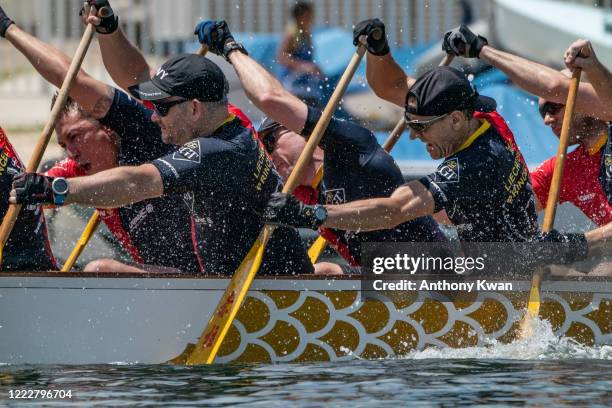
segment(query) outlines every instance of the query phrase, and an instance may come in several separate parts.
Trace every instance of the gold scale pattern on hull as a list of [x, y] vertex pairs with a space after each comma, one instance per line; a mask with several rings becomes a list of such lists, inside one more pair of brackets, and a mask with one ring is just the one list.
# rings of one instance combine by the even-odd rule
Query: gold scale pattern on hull
[[[216, 362], [288, 362], [349, 360], [356, 357], [370, 359], [398, 356], [430, 346], [458, 348], [483, 345], [488, 338], [506, 343], [515, 339], [519, 330], [519, 323], [526, 305], [526, 293], [481, 292], [471, 301], [451, 301], [441, 292], [399, 294], [379, 292], [362, 301], [359, 291], [257, 291], [250, 293], [229, 332], [217, 358]], [[608, 293], [593, 293], [554, 292], [544, 294], [541, 317], [551, 322], [555, 335], [570, 337], [585, 345], [612, 343], [612, 295]]]

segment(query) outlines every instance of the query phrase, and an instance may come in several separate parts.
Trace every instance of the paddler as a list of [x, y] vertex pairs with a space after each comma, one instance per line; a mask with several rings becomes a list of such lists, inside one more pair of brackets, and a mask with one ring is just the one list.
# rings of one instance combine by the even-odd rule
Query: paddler
[[[321, 204], [340, 204], [355, 200], [388, 195], [404, 183], [401, 171], [391, 156], [382, 149], [371, 131], [353, 122], [332, 118], [319, 145], [320, 149], [310, 165], [295, 195], [308, 204], [314, 204], [315, 214], [319, 214], [325, 209]], [[321, 111], [308, 105], [287, 91], [272, 75], [245, 52], [226, 52], [238, 46], [225, 21], [203, 21], [197, 25], [195, 31], [201, 43], [205, 44], [211, 52], [225, 57], [235, 70], [244, 90], [251, 101], [268, 116], [262, 123], [258, 132], [279, 173], [284, 179], [288, 177], [317, 122], [321, 116]], [[365, 242], [377, 242], [444, 241], [444, 237], [437, 225], [430, 216], [422, 216], [381, 231], [362, 232], [358, 229], [326, 229], [321, 232], [344, 258], [350, 266], [357, 267], [361, 264], [361, 244]], [[336, 273], [354, 271], [351, 269], [328, 263], [316, 264], [317, 273]], [[318, 188], [311, 188], [318, 166], [324, 166], [323, 179]]]
[[[12, 232], [7, 241], [3, 250], [3, 260], [0, 271], [45, 271], [57, 269], [57, 265], [51, 250], [44, 213], [41, 205], [32, 204], [24, 207], [19, 214]], [[14, 175], [25, 172], [25, 167], [8, 139], [4, 130], [0, 126], [0, 219], [4, 218], [9, 206], [9, 193]], [[2, 21], [0, 17], [0, 35], [4, 34], [5, 30], [2, 26]]]
[[[586, 81], [583, 75], [576, 101], [576, 108], [570, 129], [569, 144], [579, 146], [567, 154], [560, 192], [559, 203], [569, 202], [578, 208], [590, 219], [599, 226], [612, 222], [612, 122], [612, 75], [598, 60], [589, 41], [579, 40], [571, 45], [564, 55], [568, 68], [583, 67], [591, 83]], [[539, 110], [544, 122], [556, 136], [560, 137], [571, 74], [569, 70], [558, 71], [538, 63], [496, 49], [488, 44], [486, 38], [476, 35], [465, 25], [446, 33], [443, 47], [446, 52], [469, 58], [479, 58], [504, 72], [514, 84], [539, 97]], [[536, 198], [536, 208], [540, 210], [546, 207], [547, 200], [556, 160], [555, 156], [544, 162], [530, 173]], [[582, 47], [588, 48], [588, 58], [576, 57]]]
[[[184, 203], [198, 221], [195, 231], [206, 273], [227, 276], [233, 274], [257, 237], [263, 226], [262, 213], [272, 193], [280, 190], [282, 186], [281, 178], [274, 170], [263, 147], [257, 140], [252, 130], [244, 126], [239, 118], [228, 111], [227, 93], [229, 88], [227, 80], [218, 66], [205, 57], [193, 54], [180, 54], [169, 59], [157, 69], [151, 79], [129, 88], [136, 98], [153, 103], [154, 111], [150, 119], [159, 126], [164, 142], [182, 147], [177, 150], [140, 165], [118, 167], [88, 176], [68, 179], [64, 203], [76, 203], [104, 208], [114, 208], [164, 196], [181, 195], [192, 198]], [[313, 269], [297, 231], [290, 228], [277, 228], [266, 248], [261, 269], [261, 274], [298, 274], [311, 273]], [[26, 203], [51, 203], [55, 198], [50, 186], [55, 179], [34, 174], [28, 174], [15, 179], [11, 201]], [[226, 54], [246, 52], [239, 44]]]
[[[368, 43], [367, 72], [368, 81], [378, 96], [405, 108], [405, 115], [412, 137], [425, 142], [431, 158], [443, 160], [435, 172], [397, 188], [390, 196], [335, 205], [326, 205], [323, 210], [300, 203], [292, 197], [281, 194], [274, 194], [264, 216], [268, 222], [299, 227], [317, 228], [321, 226], [346, 230], [369, 231], [393, 227], [418, 217], [443, 213], [453, 223], [462, 242], [533, 242], [541, 240], [563, 243], [555, 257], [550, 254], [545, 261], [572, 262], [586, 257], [587, 240], [583, 234], [562, 234], [554, 230], [541, 238], [539, 231], [529, 172], [510, 130], [503, 119], [495, 110], [496, 104], [493, 99], [479, 95], [462, 72], [450, 67], [438, 67], [423, 74], [417, 79], [408, 76], [391, 57], [386, 37], [376, 39], [371, 33], [384, 29], [384, 25], [378, 18], [361, 22], [355, 27], [354, 38], [366, 34]], [[520, 258], [505, 254], [509, 262], [514, 259], [520, 267]]]
[[[54, 179], [58, 188], [50, 191], [50, 200], [42, 201], [59, 207], [63, 205], [66, 194], [59, 187], [64, 186], [65, 178], [95, 174], [120, 165], [139, 165], [166, 153], [176, 150], [176, 147], [164, 143], [158, 125], [151, 120], [152, 112], [120, 90], [109, 86], [93, 78], [81, 69], [75, 81], [55, 127], [59, 145], [66, 150], [67, 157], [45, 173]], [[100, 209], [102, 218], [115, 237], [134, 260], [128, 264], [111, 259], [101, 259], [89, 262], [83, 270], [87, 272], [109, 271], [114, 272], [183, 272], [198, 273], [203, 271], [196, 248], [192, 240], [191, 217], [180, 195], [144, 200], [128, 206], [119, 206]], [[25, 32], [12, 21], [0, 6], [0, 33], [32, 63], [33, 67], [48, 81], [59, 88], [67, 72], [71, 59], [54, 47]], [[112, 14], [97, 21], [96, 30], [101, 43], [108, 37], [121, 35], [117, 16]], [[105, 3], [106, 7], [112, 11], [109, 4]], [[135, 63], [143, 60], [131, 60]]]

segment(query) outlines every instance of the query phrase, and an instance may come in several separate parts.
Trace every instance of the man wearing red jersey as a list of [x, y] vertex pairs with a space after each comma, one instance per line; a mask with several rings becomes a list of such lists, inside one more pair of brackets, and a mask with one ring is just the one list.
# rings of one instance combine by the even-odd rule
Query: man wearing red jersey
[[[43, 271], [57, 268], [49, 243], [44, 213], [41, 205], [28, 205], [23, 208], [19, 214], [12, 232], [7, 241], [4, 250], [4, 257], [0, 271]], [[1, 127], [0, 129], [0, 220], [4, 217], [8, 209], [9, 203], [9, 195], [14, 175], [24, 172], [25, 168]]]
[[[612, 152], [605, 153], [607, 147], [612, 150], [612, 128], [609, 121], [612, 121], [612, 96], [604, 97], [611, 90], [605, 79], [610, 77], [609, 71], [598, 61], [592, 47], [589, 62], [585, 63], [584, 59], [577, 59], [584, 63], [584, 68], [592, 84], [581, 82], [576, 102], [576, 111], [572, 123], [569, 144], [579, 146], [567, 155], [560, 193], [560, 203], [569, 202], [578, 207], [588, 217], [599, 226], [612, 222]], [[550, 126], [555, 136], [560, 136], [571, 74], [567, 69], [560, 72], [532, 61], [501, 51], [489, 46], [486, 39], [473, 33], [465, 25], [446, 33], [443, 47], [446, 52], [465, 57], [477, 57], [503, 71], [517, 85], [539, 97], [539, 109], [545, 124]], [[556, 158], [552, 157], [530, 173], [535, 194], [538, 200], [538, 209], [545, 208]], [[587, 45], [584, 41], [569, 48], [567, 61], [575, 61], [578, 48]]]

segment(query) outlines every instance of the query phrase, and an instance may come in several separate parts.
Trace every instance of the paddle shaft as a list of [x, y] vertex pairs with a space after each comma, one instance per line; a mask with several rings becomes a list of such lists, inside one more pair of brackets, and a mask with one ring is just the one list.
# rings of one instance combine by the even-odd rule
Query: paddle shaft
[[569, 142], [569, 137], [575, 108], [575, 104], [581, 75], [581, 69], [577, 68], [572, 75], [564, 116], [562, 124], [562, 128], [555, 165], [548, 197], [542, 228], [542, 232], [548, 232], [553, 229], [562, 180], [563, 173], [566, 160], [566, 154]]
[[[403, 116], [397, 123], [390, 134], [382, 146], [387, 153], [390, 153], [407, 127], [406, 122]], [[326, 244], [326, 241], [324, 237], [320, 235], [311, 246], [308, 251], [308, 255], [312, 263], [316, 263], [321, 254], [325, 248]], [[454, 56], [450, 54], [446, 54], [446, 55], [438, 66], [448, 66], [454, 60]], [[316, 179], [321, 180], [323, 176], [323, 167], [320, 167], [317, 171]], [[312, 187], [317, 188], [318, 184]]]
[[[259, 268], [266, 245], [274, 229], [274, 226], [266, 225], [263, 229], [255, 243], [237, 270], [220, 300], [212, 316], [193, 350], [185, 360], [188, 365], [212, 363], [234, 319]], [[304, 172], [330, 121], [332, 116], [336, 109], [366, 50], [365, 46], [361, 44], [357, 48], [331, 97], [288, 179], [283, 188], [283, 193], [290, 194], [299, 184], [303, 177]]]
[[[553, 175], [549, 191], [542, 229], [545, 233], [551, 231], [554, 226], [557, 205], [559, 196], [569, 139], [581, 74], [581, 69], [577, 68], [573, 72], [570, 84], [562, 125], [562, 129], [558, 149]], [[529, 327], [527, 320], [538, 316], [540, 311], [541, 301], [540, 291], [542, 278], [544, 274], [544, 268], [537, 268], [532, 278], [528, 304], [528, 310], [522, 323], [522, 336], [525, 337], [531, 334], [531, 330], [525, 329]]]
[[80, 256], [83, 251], [87, 245], [91, 237], [96, 230], [99, 225], [101, 220], [100, 215], [98, 210], [95, 210], [90, 219], [76, 245], [61, 270], [61, 272], [66, 272], [70, 271], [73, 267], [76, 261]]
[[[26, 172], [30, 173], [36, 172], [41, 161], [54, 129], [55, 125], [69, 93], [70, 89], [73, 84], [94, 34], [94, 25], [88, 24], [83, 35], [59, 92], [49, 118], [41, 134], [26, 168]], [[4, 247], [13, 228], [22, 206], [21, 204], [12, 204], [11, 203], [0, 227], [0, 265], [2, 261], [3, 251]]]
[[208, 49], [207, 45], [203, 44], [201, 44], [201, 45], [197, 51], [196, 54], [201, 56], [205, 56], [208, 51]]

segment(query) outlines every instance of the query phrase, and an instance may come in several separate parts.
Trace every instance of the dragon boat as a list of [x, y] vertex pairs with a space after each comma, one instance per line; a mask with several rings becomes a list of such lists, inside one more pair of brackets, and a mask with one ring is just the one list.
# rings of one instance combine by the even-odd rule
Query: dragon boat
[[[256, 278], [239, 313], [222, 346], [216, 362], [304, 362], [388, 358], [433, 346], [458, 348], [482, 345], [493, 339], [509, 343], [517, 337], [530, 285], [529, 280], [514, 281], [507, 285], [491, 285], [505, 290], [477, 290], [459, 298], [444, 290], [371, 291], [363, 289], [361, 277], [260, 277]], [[0, 277], [0, 363], [15, 364], [163, 363], [179, 355], [189, 343], [195, 343], [206, 324], [229, 281], [225, 278], [188, 276], [62, 273], [4, 273]], [[542, 318], [549, 320], [556, 335], [570, 337], [585, 345], [612, 344], [612, 284], [608, 278], [583, 277], [547, 280], [543, 285]], [[430, 277], [428, 283], [440, 278]]]

